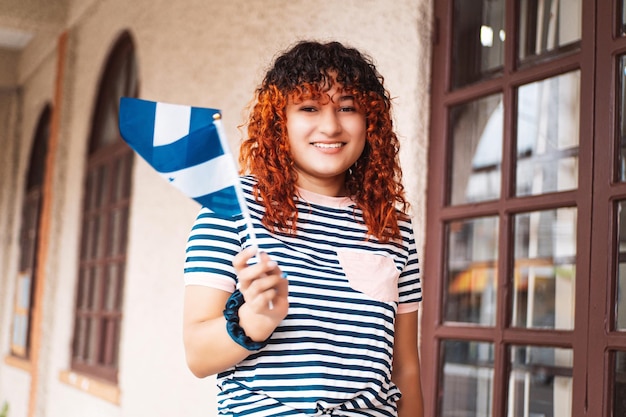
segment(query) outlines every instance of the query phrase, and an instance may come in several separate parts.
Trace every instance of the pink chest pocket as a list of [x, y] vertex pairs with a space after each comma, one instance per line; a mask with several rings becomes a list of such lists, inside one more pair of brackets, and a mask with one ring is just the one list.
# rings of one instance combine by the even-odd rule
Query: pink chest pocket
[[352, 288], [367, 295], [376, 300], [384, 302], [397, 302], [399, 298], [398, 291], [398, 284], [399, 272], [392, 258], [381, 255], [345, 250], [337, 252], [339, 262]]

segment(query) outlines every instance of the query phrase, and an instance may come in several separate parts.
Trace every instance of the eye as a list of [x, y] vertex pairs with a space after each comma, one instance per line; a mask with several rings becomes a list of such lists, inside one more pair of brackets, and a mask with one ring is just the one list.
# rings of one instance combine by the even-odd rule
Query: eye
[[302, 106], [301, 108], [300, 106], [300, 111], [307, 112], [316, 112], [317, 110], [317, 108], [313, 106]]
[[341, 112], [357, 112], [356, 107], [352, 106], [341, 106], [339, 110]]

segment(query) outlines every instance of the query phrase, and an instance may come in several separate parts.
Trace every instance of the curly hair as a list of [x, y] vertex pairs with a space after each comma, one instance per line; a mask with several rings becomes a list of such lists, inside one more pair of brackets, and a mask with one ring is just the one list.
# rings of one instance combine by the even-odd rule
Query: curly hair
[[399, 219], [405, 217], [408, 206], [401, 181], [402, 175], [398, 159], [399, 141], [393, 130], [391, 114], [391, 99], [383, 84], [383, 77], [379, 74], [370, 58], [353, 48], [346, 47], [338, 42], [323, 43], [308, 41], [298, 43], [276, 59], [256, 92], [247, 124], [248, 135], [241, 145], [239, 158], [242, 174], [253, 174], [258, 181], [254, 190], [255, 198], [265, 206], [263, 225], [276, 232], [295, 233], [297, 216], [295, 196], [296, 192], [297, 175], [291, 155], [286, 126], [286, 107], [289, 99], [298, 101], [310, 98], [319, 98], [336, 84], [353, 95], [366, 120], [366, 145], [361, 155], [348, 171], [345, 182], [346, 189], [358, 208], [363, 211], [363, 220], [370, 234], [382, 241], [400, 238]]

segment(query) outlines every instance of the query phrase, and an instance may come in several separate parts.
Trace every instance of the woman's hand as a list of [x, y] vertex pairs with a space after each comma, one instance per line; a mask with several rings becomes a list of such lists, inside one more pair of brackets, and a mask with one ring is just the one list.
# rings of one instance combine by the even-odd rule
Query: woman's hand
[[233, 265], [238, 274], [239, 282], [239, 289], [244, 296], [245, 302], [239, 310], [240, 324], [250, 338], [255, 341], [262, 341], [268, 338], [282, 320], [286, 317], [288, 309], [288, 283], [276, 262], [272, 261], [266, 253], [258, 252], [258, 262], [249, 266], [248, 262], [255, 254], [256, 248], [248, 247], [233, 258]]
[[[227, 331], [223, 310], [231, 293], [225, 291], [200, 285], [188, 285], [185, 289], [184, 320], [184, 338], [186, 355], [189, 368], [197, 377], [203, 377], [221, 372], [237, 364], [250, 355], [250, 352], [232, 340]], [[246, 300], [239, 310], [240, 325], [252, 340], [260, 342], [267, 339], [287, 314], [288, 306], [288, 281], [282, 277], [282, 272], [267, 254], [259, 254], [257, 263], [248, 266], [248, 261], [255, 255], [255, 249], [246, 249], [234, 258], [233, 264], [239, 276], [240, 290]], [[274, 306], [270, 310], [270, 300]]]

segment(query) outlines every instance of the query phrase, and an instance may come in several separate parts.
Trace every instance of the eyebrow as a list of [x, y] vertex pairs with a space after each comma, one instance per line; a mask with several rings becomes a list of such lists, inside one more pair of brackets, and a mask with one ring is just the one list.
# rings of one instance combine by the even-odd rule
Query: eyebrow
[[[340, 103], [346, 101], [355, 101], [356, 99], [354, 95], [346, 94], [347, 95], [342, 95], [338, 97], [339, 98], [335, 100], [331, 97], [330, 96], [330, 101], [336, 103]], [[315, 102], [320, 100], [320, 98], [312, 98], [302, 99], [298, 101], [295, 101], [294, 98], [289, 98], [291, 104], [298, 105], [309, 102]]]
[[340, 96], [338, 100], [337, 100], [338, 102], [350, 100], [355, 100], [355, 97], [352, 95], [343, 95], [345, 96]]

